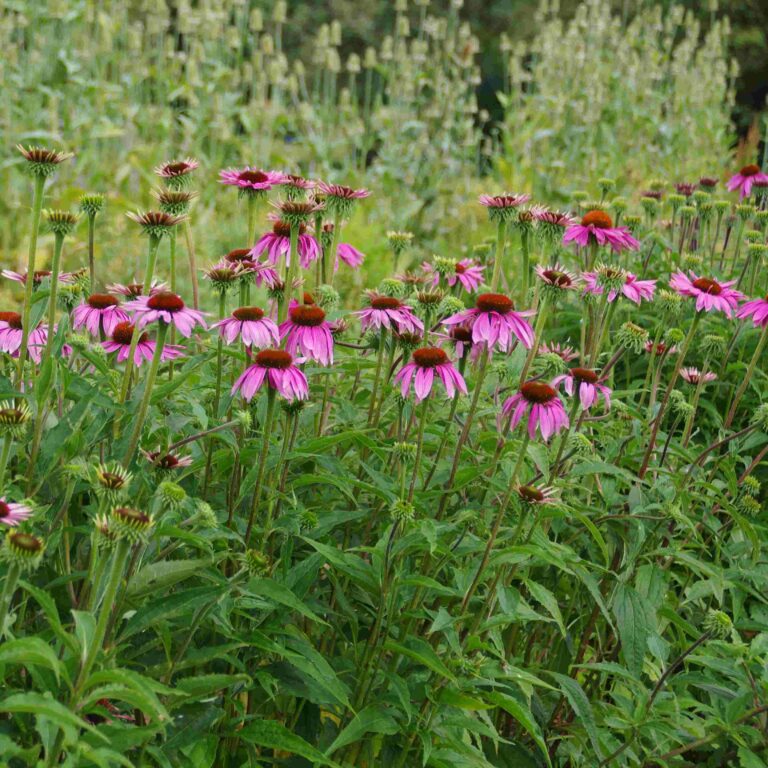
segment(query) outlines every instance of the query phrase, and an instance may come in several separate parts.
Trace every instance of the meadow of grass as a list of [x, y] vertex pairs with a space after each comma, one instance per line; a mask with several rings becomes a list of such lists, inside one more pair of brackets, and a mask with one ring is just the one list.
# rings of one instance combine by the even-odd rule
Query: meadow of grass
[[768, 404], [764, 358], [768, 337], [768, 179], [756, 154], [735, 160], [731, 148], [732, 71], [726, 57], [728, 24], [714, 15], [705, 35], [683, 10], [642, 7], [625, 23], [601, 0], [589, 0], [566, 25], [551, 4], [541, 7], [538, 37], [525, 47], [498, 40], [508, 57], [503, 126], [476, 109], [477, 43], [457, 1], [444, 13], [397, 0], [395, 26], [377, 48], [340, 61], [341, 25], [318, 28], [311, 61], [293, 57], [282, 39], [290, 20], [282, 2], [266, 17], [246, 3], [211, 2], [180, 6], [15, 3], [2, 11], [0, 95], [5, 154], [0, 202], [3, 281], [0, 332], [0, 765], [15, 768], [308, 766], [465, 768], [756, 767], [768, 764], [768, 575], [764, 552]]

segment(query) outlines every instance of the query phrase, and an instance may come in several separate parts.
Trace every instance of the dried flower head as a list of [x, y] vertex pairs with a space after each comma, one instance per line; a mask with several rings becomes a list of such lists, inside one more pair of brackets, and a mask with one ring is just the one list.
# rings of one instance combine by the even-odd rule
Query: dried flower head
[[184, 220], [186, 216], [177, 216], [161, 211], [151, 211], [143, 212], [139, 211], [126, 214], [130, 219], [142, 227], [143, 234], [158, 239], [168, 234], [171, 228], [175, 226]]
[[59, 210], [49, 210], [44, 210], [44, 217], [47, 229], [56, 235], [63, 237], [71, 233], [77, 223], [79, 218], [77, 214], [69, 211]]
[[173, 216], [182, 216], [188, 213], [191, 205], [191, 201], [198, 196], [197, 192], [184, 189], [175, 189], [162, 188], [152, 190], [152, 194], [158, 202], [161, 212], [169, 214]]

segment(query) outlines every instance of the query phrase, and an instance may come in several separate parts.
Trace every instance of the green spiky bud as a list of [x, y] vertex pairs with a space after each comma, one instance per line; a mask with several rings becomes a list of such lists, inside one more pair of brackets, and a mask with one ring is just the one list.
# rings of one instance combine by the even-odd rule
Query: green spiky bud
[[70, 234], [76, 226], [79, 219], [78, 215], [69, 211], [48, 209], [43, 212], [47, 230], [60, 237], [64, 237]]
[[723, 611], [710, 609], [707, 614], [704, 621], [704, 630], [714, 638], [724, 640], [729, 638], [733, 629], [733, 625], [729, 616]]
[[109, 519], [110, 528], [118, 540], [125, 539], [132, 543], [145, 542], [154, 524], [153, 517], [143, 512], [129, 507], [117, 507], [111, 511]]
[[6, 401], [0, 402], [0, 434], [5, 435], [10, 435], [12, 438], [17, 439], [23, 436], [31, 417], [31, 411], [25, 399], [16, 401]]
[[667, 198], [673, 211], [677, 212], [686, 202], [686, 197], [682, 195], [678, 194], [670, 194]]
[[393, 519], [397, 522], [406, 523], [411, 521], [415, 515], [415, 508], [413, 504], [403, 499], [399, 499], [390, 506], [390, 513]]
[[178, 509], [184, 502], [187, 498], [187, 493], [181, 486], [174, 482], [167, 480], [160, 483], [155, 492], [161, 504], [167, 509], [172, 511]]
[[621, 325], [617, 332], [616, 337], [617, 343], [621, 346], [637, 354], [642, 352], [649, 337], [647, 330], [634, 323], [627, 321]]
[[17, 566], [23, 573], [36, 569], [40, 564], [45, 550], [45, 544], [42, 539], [32, 534], [12, 529], [5, 537], [0, 552], [0, 559], [9, 564]]
[[80, 211], [89, 217], [94, 218], [103, 210], [105, 203], [105, 198], [103, 194], [97, 193], [89, 193], [82, 196], [79, 201]]

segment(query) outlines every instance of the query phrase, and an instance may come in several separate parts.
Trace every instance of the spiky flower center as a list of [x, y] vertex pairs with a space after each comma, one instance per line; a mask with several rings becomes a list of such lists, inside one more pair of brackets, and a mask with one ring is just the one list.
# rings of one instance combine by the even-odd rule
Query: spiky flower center
[[47, 270], [38, 270], [33, 273], [33, 282], [36, 286], [41, 283], [43, 279], [50, 277], [52, 273]]
[[571, 286], [573, 282], [570, 276], [566, 273], [556, 269], [546, 269], [542, 273], [546, 280], [553, 285], [563, 288], [566, 288]]
[[719, 283], [712, 279], [701, 277], [693, 281], [693, 286], [699, 290], [710, 295], [718, 296], [722, 293], [722, 288]]
[[383, 296], [379, 296], [372, 299], [370, 303], [371, 308], [379, 310], [394, 310], [402, 307], [402, 302], [398, 299], [394, 297]]
[[20, 408], [8, 407], [6, 408], [0, 408], [0, 424], [9, 425], [17, 425], [22, 424], [28, 420], [28, 413]]
[[[289, 238], [291, 233], [291, 224], [283, 220], [274, 221], [273, 228], [273, 233], [280, 237]], [[306, 233], [306, 227], [303, 223], [299, 225], [299, 235], [302, 235]]]
[[297, 305], [290, 310], [290, 319], [294, 324], [306, 327], [316, 327], [321, 325], [325, 319], [325, 312], [319, 307], [315, 305]]
[[263, 350], [257, 353], [255, 357], [255, 361], [258, 366], [265, 368], [284, 370], [290, 367], [292, 362], [292, 358], [290, 354], [282, 350], [271, 349], [269, 350]]
[[448, 358], [445, 352], [441, 349], [433, 347], [425, 347], [414, 350], [413, 355], [414, 363], [421, 368], [433, 368], [448, 362]]
[[235, 318], [240, 321], [260, 321], [264, 316], [263, 310], [257, 307], [242, 307], [234, 310], [232, 313]]
[[604, 229], [609, 229], [613, 227], [613, 223], [611, 218], [605, 211], [597, 210], [593, 210], [584, 215], [581, 222], [582, 226], [587, 226], [591, 225], [597, 228]]
[[250, 256], [251, 252], [250, 249], [234, 249], [227, 254], [225, 258], [229, 262], [241, 263], [247, 261], [251, 260]]
[[13, 532], [8, 535], [9, 540], [15, 549], [28, 554], [37, 554], [42, 550], [43, 544], [41, 540], [34, 535], [22, 532]]
[[514, 308], [514, 302], [508, 297], [502, 294], [492, 293], [479, 294], [476, 300], [476, 308], [482, 312], [495, 312], [501, 314], [506, 314]]
[[316, 303], [313, 294], [309, 292], [305, 291], [303, 294], [303, 305], [313, 305]]
[[541, 502], [545, 499], [543, 492], [531, 485], [522, 485], [517, 489], [520, 496], [524, 501], [534, 503]]
[[760, 173], [760, 167], [756, 164], [749, 164], [740, 169], [740, 175], [747, 177], [756, 175]]
[[250, 183], [265, 183], [269, 178], [267, 174], [260, 170], [243, 170], [238, 175], [238, 180]]
[[22, 330], [22, 317], [19, 313], [13, 312], [0, 312], [0, 321], [7, 322], [10, 327], [18, 330]]
[[[121, 345], [130, 345], [134, 331], [134, 325], [128, 321], [124, 321], [115, 326], [112, 333], [112, 341]], [[138, 343], [146, 341], [148, 338], [148, 333], [142, 333]]]
[[467, 271], [467, 266], [461, 263], [456, 263], [454, 268], [457, 275], [458, 274], [463, 274]]
[[101, 482], [103, 486], [111, 490], [118, 490], [125, 486], [126, 478], [116, 473], [107, 471], [103, 471], [100, 476]]
[[4, 501], [0, 501], [0, 519], [6, 518], [11, 515], [11, 509], [9, 504]]
[[571, 376], [580, 383], [585, 382], [585, 383], [594, 384], [598, 381], [599, 375], [593, 370], [587, 369], [579, 367], [575, 367], [570, 370]]
[[191, 168], [190, 164], [184, 161], [180, 161], [167, 164], [164, 168], [165, 173], [172, 176], [177, 175], [182, 175], [187, 172], [187, 170]]
[[455, 342], [470, 343], [472, 340], [472, 331], [466, 327], [458, 326], [453, 326], [449, 335]]
[[177, 295], [171, 292], [166, 291], [162, 291], [151, 296], [147, 301], [147, 306], [153, 310], [164, 311], [172, 313], [178, 312], [184, 309], [185, 305], [182, 299]]
[[118, 300], [114, 297], [108, 294], [100, 294], [96, 293], [88, 297], [87, 302], [90, 307], [96, 309], [105, 309], [118, 305]]
[[112, 514], [123, 522], [128, 524], [140, 526], [142, 527], [147, 526], [151, 523], [151, 518], [144, 512], [132, 508], [124, 507], [114, 509]]
[[520, 391], [523, 396], [528, 402], [536, 404], [545, 404], [556, 398], [556, 392], [553, 387], [543, 382], [533, 381], [529, 381], [522, 384]]

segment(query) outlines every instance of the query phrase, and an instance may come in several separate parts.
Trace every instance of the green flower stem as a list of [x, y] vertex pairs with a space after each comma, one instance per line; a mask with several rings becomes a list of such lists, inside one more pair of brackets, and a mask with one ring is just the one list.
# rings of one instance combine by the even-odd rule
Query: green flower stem
[[[216, 381], [213, 408], [213, 415], [214, 419], [218, 419], [218, 413], [219, 409], [222, 385], [223, 367], [223, 337], [219, 333], [217, 343]], [[223, 320], [226, 313], [226, 294], [225, 290], [221, 290], [219, 294], [219, 304], [218, 308], [219, 320]]]
[[43, 194], [45, 179], [41, 176], [36, 176], [35, 180], [31, 218], [31, 231], [28, 254], [24, 302], [22, 313], [22, 335], [17, 366], [16, 386], [18, 390], [21, 384], [24, 364], [27, 354], [30, 317], [34, 284], [36, 253], [42, 208]]
[[673, 389], [701, 318], [702, 313], [697, 311], [690, 328], [677, 357], [676, 364], [666, 390], [657, 415], [653, 422], [651, 433], [644, 457], [638, 475], [641, 480], [645, 477], [655, 445], [660, 426]]
[[412, 503], [423, 452], [423, 445], [424, 433], [428, 418], [428, 414], [430, 401], [430, 397], [427, 396], [422, 407], [422, 411], [417, 434], [416, 449], [413, 471], [409, 487], [407, 501]]
[[740, 255], [743, 238], [743, 234], [746, 222], [742, 219], [740, 219], [737, 229], [736, 242], [730, 273], [730, 277], [734, 275], [738, 265], [738, 260]]
[[506, 221], [500, 217], [497, 227], [497, 237], [494, 261], [494, 265], [491, 283], [491, 292], [497, 292], [500, 280], [502, 263], [504, 255], [507, 227]]
[[258, 204], [258, 196], [253, 194], [248, 194], [246, 198], [247, 210], [247, 245], [249, 249], [255, 244], [256, 222], [256, 215]]
[[123, 459], [123, 466], [128, 467], [132, 461], [139, 442], [151, 399], [155, 381], [161, 360], [169, 324], [159, 321], [155, 349], [145, 383], [145, 387], [139, 409], [136, 415], [134, 427], [127, 450]]
[[337, 213], [334, 217], [333, 226], [332, 239], [331, 244], [327, 252], [324, 252], [323, 271], [323, 282], [328, 285], [333, 285], [333, 280], [334, 270], [341, 228], [341, 218]]
[[105, 640], [107, 628], [123, 575], [130, 550], [130, 542], [126, 539], [122, 539], [118, 542], [114, 552], [95, 630], [85, 654], [80, 672], [74, 690], [76, 695], [87, 680], [98, 653], [102, 648]]
[[54, 243], [54, 250], [51, 268], [47, 326], [47, 338], [41, 361], [43, 367], [50, 357], [54, 338], [54, 332], [56, 308], [57, 294], [58, 278], [63, 247], [64, 236], [56, 233]]
[[368, 412], [367, 425], [371, 426], [375, 409], [375, 405], [377, 400], [380, 382], [386, 344], [386, 329], [382, 327], [379, 333], [379, 346], [377, 352], [377, 361]]
[[171, 292], [176, 293], [177, 278], [176, 277], [177, 247], [177, 234], [175, 228], [173, 228], [168, 232], [169, 246], [169, 259], [170, 279], [169, 283]]
[[[128, 356], [125, 365], [125, 370], [119, 397], [119, 403], [122, 404], [126, 401], [134, 367], [134, 359], [136, 348], [142, 332], [138, 322], [134, 322], [134, 329]], [[143, 294], [148, 296], [153, 279], [157, 255], [160, 242], [160, 238], [154, 235], [150, 235], [143, 288]], [[118, 431], [116, 426], [115, 437]]]
[[687, 418], [683, 434], [683, 448], [687, 447], [689, 443], [693, 427], [693, 425], [701, 394], [705, 385], [705, 379], [706, 375], [709, 371], [709, 359], [707, 358], [704, 362], [700, 373], [700, 377], [695, 389], [691, 404], [692, 409]]
[[89, 271], [90, 289], [92, 293], [96, 291], [95, 258], [95, 214], [92, 213], [88, 215], [88, 249]]
[[10, 566], [3, 582], [2, 594], [0, 592], [0, 638], [4, 637], [4, 628], [8, 613], [16, 588], [20, 573], [20, 567], [13, 562]]
[[294, 288], [294, 283], [297, 279], [298, 269], [298, 246], [299, 226], [296, 224], [291, 224], [290, 229], [290, 240], [289, 263], [286, 268], [285, 283], [285, 298], [280, 307], [279, 322], [281, 323], [286, 320], [291, 297], [294, 297], [299, 304], [303, 303], [301, 286]]
[[4, 492], [5, 488], [5, 475], [11, 448], [13, 442], [12, 435], [9, 433], [4, 436], [2, 450], [0, 454], [0, 492]]
[[[480, 563], [470, 586], [466, 592], [461, 605], [460, 614], [464, 614], [479, 585], [490, 558], [499, 531], [511, 499], [516, 490], [516, 482], [526, 454], [530, 438], [526, 429], [524, 433], [523, 441], [518, 453], [518, 457], [509, 481], [509, 488], [499, 508], [487, 543]], [[519, 532], [522, 524], [518, 523], [515, 540], [519, 537]]]
[[568, 415], [569, 423], [566, 431], [562, 433], [556, 457], [552, 467], [552, 478], [556, 478], [558, 475], [563, 454], [569, 437], [572, 432], [580, 406], [580, 400], [578, 395], [578, 391], [575, 391], [571, 406]]
[[527, 229], [523, 229], [521, 233], [521, 245], [522, 267], [522, 282], [521, 301], [525, 302], [528, 290], [530, 275], [530, 262], [529, 233]]
[[[246, 547], [250, 546], [250, 542], [252, 531], [262, 494], [274, 414], [276, 398], [276, 391], [269, 385], [267, 391], [267, 408], [262, 433], [262, 443], [257, 476], [254, 488], [250, 513], [244, 538]], [[263, 540], [265, 542], [269, 534], [269, 526], [271, 521], [265, 521]]]
[[759, 341], [747, 369], [737, 390], [725, 421], [724, 428], [728, 430], [733, 422], [739, 404], [749, 384], [757, 364], [760, 359], [768, 341], [768, 325], [763, 327]]
[[545, 297], [542, 297], [534, 331], [534, 342], [526, 358], [520, 378], [521, 385], [526, 379], [528, 372], [539, 347], [548, 312], [548, 303]]
[[192, 231], [188, 215], [183, 222], [186, 245], [187, 249], [193, 298], [193, 309], [199, 310], [199, 290], [194, 243], [192, 236]]
[[608, 305], [607, 309], [603, 314], [598, 333], [596, 345], [590, 363], [593, 368], [595, 365], [606, 339], [606, 335], [610, 329], [615, 312], [618, 305], [618, 301], [614, 301]]

